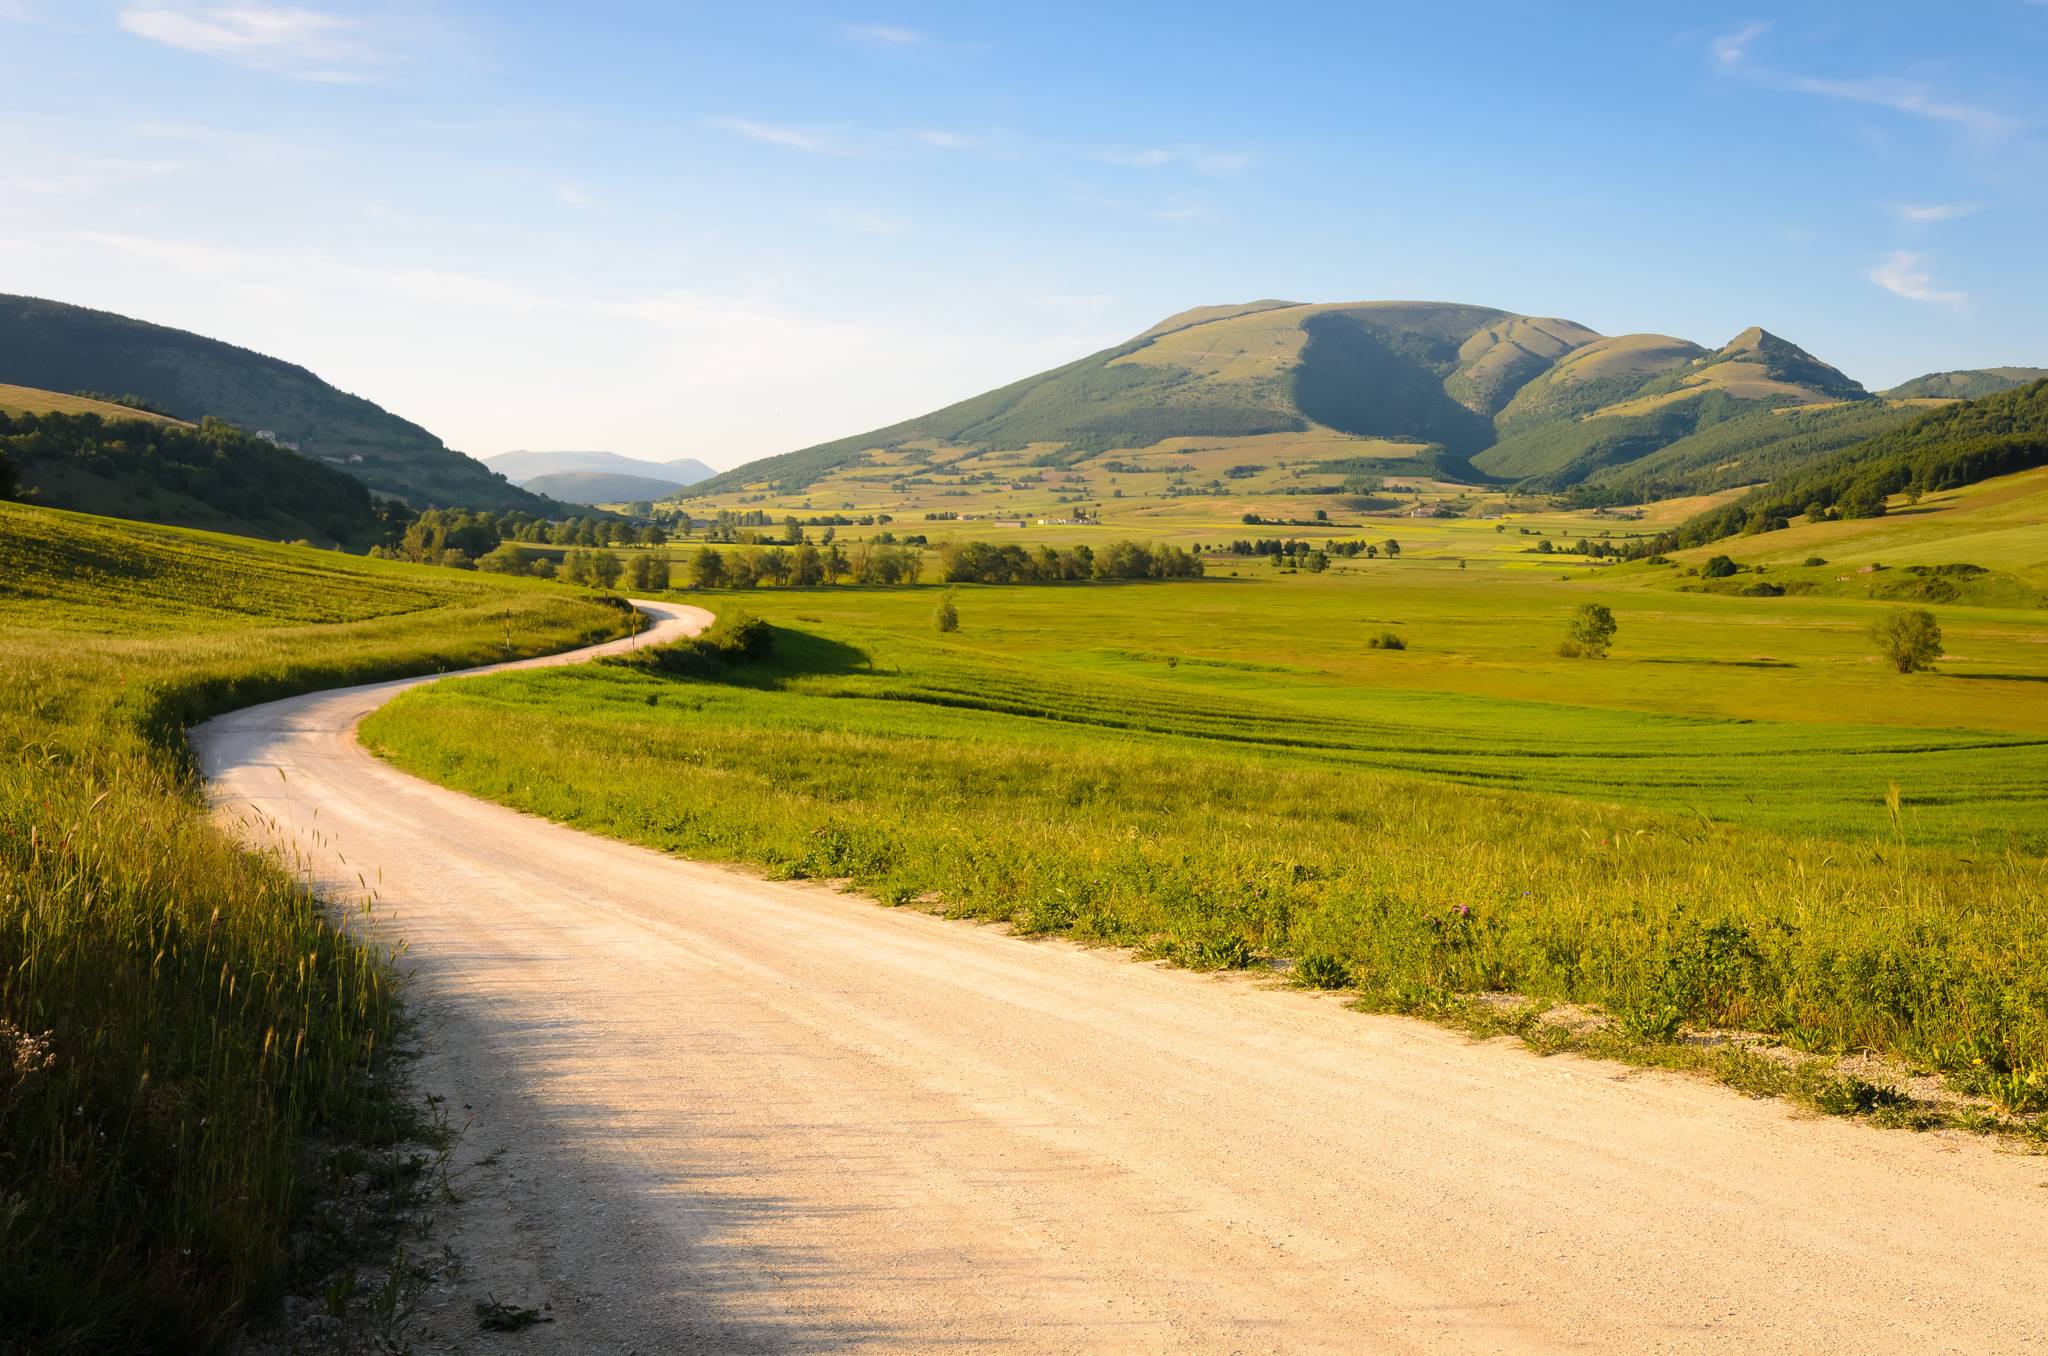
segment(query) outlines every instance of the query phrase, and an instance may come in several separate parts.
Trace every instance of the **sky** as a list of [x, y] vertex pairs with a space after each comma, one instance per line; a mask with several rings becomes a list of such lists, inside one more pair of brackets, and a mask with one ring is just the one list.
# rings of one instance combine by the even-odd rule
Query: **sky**
[[1657, 5], [1177, 3], [834, 4], [496, 0], [0, 0], [0, 292], [30, 293], [174, 325], [286, 358], [426, 426], [463, 451], [601, 449], [658, 460], [692, 455], [720, 468], [899, 420], [1102, 348], [1186, 307], [1258, 298], [1451, 300], [1717, 344], [1759, 323], [1877, 389], [1929, 370], [2048, 361], [2048, 0], [1821, 3], [1699, 8]]

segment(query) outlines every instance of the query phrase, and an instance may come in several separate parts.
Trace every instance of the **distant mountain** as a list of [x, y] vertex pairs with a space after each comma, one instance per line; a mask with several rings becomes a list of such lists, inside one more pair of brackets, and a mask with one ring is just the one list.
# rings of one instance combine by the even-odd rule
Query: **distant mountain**
[[558, 514], [560, 507], [514, 486], [476, 461], [447, 448], [428, 431], [354, 395], [341, 392], [302, 367], [215, 340], [106, 312], [23, 296], [0, 295], [0, 381], [55, 391], [127, 392], [189, 422], [211, 414], [345, 473], [379, 493], [403, 499], [415, 507], [452, 506]]
[[[1112, 348], [951, 406], [874, 431], [750, 463], [691, 487], [697, 496], [757, 491], [792, 495], [886, 453], [892, 466], [955, 449], [1027, 449], [1036, 463], [1069, 468], [1116, 450], [1140, 450], [1169, 438], [1233, 441], [1290, 432], [1423, 447], [1417, 462], [1439, 476], [1555, 490], [1600, 481], [1603, 494], [1692, 492], [1703, 483], [1743, 472], [1743, 465], [1794, 434], [1808, 455], [1834, 450], [1852, 437], [1813, 428], [1811, 421], [1765, 419], [1778, 409], [1856, 406], [1858, 418], [1838, 417], [1858, 437], [1911, 411], [1888, 407], [1832, 366], [1762, 328], [1751, 328], [1716, 350], [1656, 333], [1607, 337], [1571, 320], [1525, 316], [1481, 306], [1424, 302], [1300, 303], [1271, 300], [1185, 311]], [[1736, 419], [1751, 421], [1712, 455], [1679, 444]], [[1628, 480], [1623, 469], [1669, 451], [1648, 476]], [[1362, 451], [1356, 470], [1372, 470], [1376, 455]]]
[[678, 486], [692, 485], [715, 474], [712, 468], [695, 459], [683, 458], [660, 462], [638, 459], [604, 451], [531, 451], [519, 450], [484, 458], [484, 464], [517, 485], [528, 486], [536, 479], [565, 472], [598, 472], [660, 480]]
[[588, 505], [659, 500], [672, 496], [685, 487], [677, 481], [599, 471], [564, 471], [537, 476], [525, 482], [526, 488], [570, 504]]
[[1972, 399], [2016, 388], [2048, 376], [2048, 369], [2031, 367], [1997, 367], [1985, 369], [1969, 369], [1926, 374], [1884, 391], [1882, 395], [1895, 398], [1915, 398], [1940, 397]]

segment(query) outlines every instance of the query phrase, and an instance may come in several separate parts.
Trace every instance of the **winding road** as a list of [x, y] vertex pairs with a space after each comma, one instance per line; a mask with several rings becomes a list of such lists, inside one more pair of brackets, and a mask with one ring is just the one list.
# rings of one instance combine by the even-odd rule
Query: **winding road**
[[[447, 1237], [459, 1259], [427, 1297], [417, 1350], [543, 1352], [2022, 1352], [2048, 1348], [2048, 1164], [1962, 1135], [1871, 1131], [1689, 1080], [1471, 1040], [1420, 1022], [1357, 1015], [1330, 999], [1235, 977], [1207, 977], [678, 859], [570, 830], [417, 781], [362, 751], [355, 723], [416, 679], [312, 694], [231, 713], [193, 732], [215, 801], [249, 839], [293, 852], [331, 900], [377, 899], [371, 925], [405, 938], [425, 1047], [421, 1077], [467, 1127]], [[479, 1333], [470, 1306], [483, 1297], [549, 1307], [549, 1322], [510, 1338]], [[708, 613], [650, 602], [651, 636], [531, 663], [565, 662], [698, 628]]]

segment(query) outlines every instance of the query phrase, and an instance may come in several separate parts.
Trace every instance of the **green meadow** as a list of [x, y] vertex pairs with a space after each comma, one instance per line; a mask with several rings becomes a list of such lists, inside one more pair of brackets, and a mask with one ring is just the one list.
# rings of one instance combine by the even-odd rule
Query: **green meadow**
[[182, 735], [187, 724], [235, 707], [307, 690], [564, 648], [621, 629], [620, 611], [556, 588], [0, 503], [0, 1090], [0, 1347], [53, 1351], [184, 1351], [222, 1347], [250, 1308], [276, 1296], [292, 1265], [287, 1235], [309, 1203], [308, 1135], [372, 1144], [404, 1122], [379, 1076], [398, 1018], [394, 976], [382, 955], [352, 940], [278, 865], [238, 850], [205, 815]]
[[[692, 856], [753, 864], [781, 876], [833, 879], [878, 897], [1222, 968], [1273, 960], [1375, 1007], [1443, 1014], [1490, 992], [1599, 1007], [1646, 1041], [1668, 1041], [1684, 1027], [1741, 1027], [1814, 1051], [1878, 1050], [2026, 1113], [2048, 1103], [2048, 729], [2039, 613], [1984, 608], [1941, 611], [1955, 661], [1909, 677], [1879, 666], [1865, 632], [1884, 605], [1831, 597], [1734, 598], [1672, 590], [1652, 566], [1575, 581], [1424, 558], [1294, 574], [1253, 563], [1194, 582], [958, 587], [959, 631], [934, 630], [940, 588], [771, 590], [700, 597], [713, 610], [750, 609], [777, 626], [775, 656], [698, 679], [615, 665], [459, 681], [407, 694], [366, 723], [365, 740], [409, 771], [567, 823]], [[1567, 661], [1554, 653], [1567, 614], [1582, 601], [1605, 601], [1621, 624], [1611, 659]], [[1406, 649], [1369, 646], [1391, 631]]]

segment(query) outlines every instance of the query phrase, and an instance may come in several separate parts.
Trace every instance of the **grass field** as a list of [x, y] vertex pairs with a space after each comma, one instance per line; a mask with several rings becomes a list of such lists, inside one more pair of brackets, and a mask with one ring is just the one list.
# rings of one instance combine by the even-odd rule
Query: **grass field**
[[346, 937], [278, 867], [238, 851], [204, 818], [182, 739], [185, 724], [231, 708], [314, 688], [557, 649], [619, 629], [619, 613], [555, 588], [0, 503], [0, 1045], [0, 1350], [183, 1352], [221, 1346], [247, 1309], [275, 1295], [288, 1270], [287, 1228], [304, 1198], [301, 1140], [309, 1130], [367, 1138], [388, 1131], [389, 1102], [374, 1076], [394, 1025], [395, 997], [385, 960]]
[[[933, 633], [935, 589], [775, 591], [705, 601], [756, 610], [779, 625], [780, 658], [708, 683], [613, 667], [466, 681], [405, 695], [365, 726], [374, 747], [419, 774], [571, 824], [695, 856], [757, 864], [776, 874], [844, 879], [878, 897], [1106, 941], [1209, 967], [1286, 956], [1378, 1007], [1437, 1012], [1494, 990], [1601, 1007], [1647, 1038], [1668, 1039], [1682, 1025], [1745, 1027], [1810, 1050], [1876, 1049], [2027, 1110], [2048, 1104], [2048, 717], [2034, 698], [2048, 674], [2037, 613], [1944, 612], [1956, 650], [1978, 656], [1930, 676], [1879, 672], [1862, 631], [1879, 609], [1868, 601], [1680, 595], [1628, 580], [1575, 582], [1384, 561], [1371, 570], [1158, 584], [960, 588], [958, 633]], [[1608, 601], [1622, 622], [1613, 659], [1564, 661], [1552, 651], [1568, 609], [1583, 600]], [[1409, 648], [1369, 650], [1366, 639], [1391, 629]]]
[[96, 414], [105, 419], [144, 419], [167, 424], [176, 424], [182, 422], [162, 415], [115, 403], [28, 387], [0, 383], [0, 412], [15, 414]]

